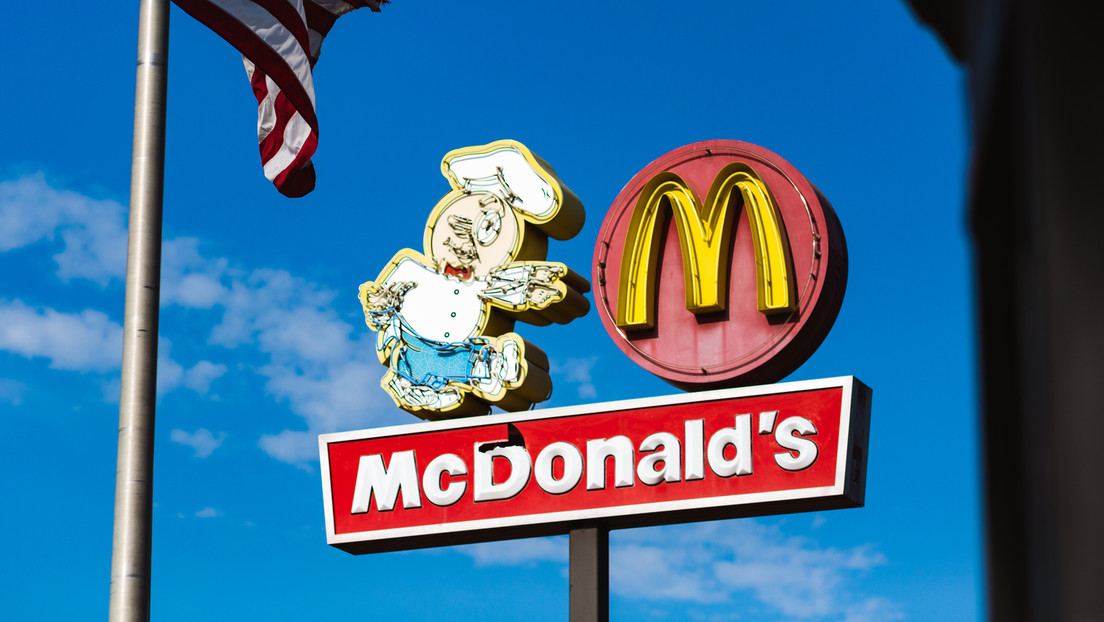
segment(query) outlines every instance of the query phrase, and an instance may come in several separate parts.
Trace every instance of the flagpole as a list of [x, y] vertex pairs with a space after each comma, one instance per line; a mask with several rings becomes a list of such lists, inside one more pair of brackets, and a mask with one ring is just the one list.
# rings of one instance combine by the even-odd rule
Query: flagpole
[[124, 333], [109, 615], [110, 622], [138, 622], [149, 620], [150, 597], [152, 488], [161, 244], [168, 46], [169, 0], [140, 0], [132, 169], [124, 319]]

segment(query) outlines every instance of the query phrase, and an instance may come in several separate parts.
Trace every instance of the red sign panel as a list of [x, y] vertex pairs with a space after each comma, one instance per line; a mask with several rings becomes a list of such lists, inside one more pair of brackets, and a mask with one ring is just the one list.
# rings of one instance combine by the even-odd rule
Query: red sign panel
[[581, 524], [598, 524], [618, 528], [732, 517], [862, 506], [870, 390], [852, 377], [725, 390], [323, 435], [319, 438], [328, 542], [352, 553], [365, 553], [564, 533]]

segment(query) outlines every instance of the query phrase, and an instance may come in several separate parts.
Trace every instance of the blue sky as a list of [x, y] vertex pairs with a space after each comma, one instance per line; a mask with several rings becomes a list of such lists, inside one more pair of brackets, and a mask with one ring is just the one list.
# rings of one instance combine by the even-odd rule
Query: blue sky
[[[447, 189], [438, 164], [448, 150], [508, 138], [520, 140], [552, 164], [588, 209], [587, 224], [575, 239], [551, 244], [549, 255], [587, 275], [601, 219], [623, 185], [654, 158], [690, 142], [723, 137], [757, 143], [788, 159], [828, 196], [842, 221], [851, 258], [848, 291], [837, 323], [821, 348], [790, 380], [853, 374], [874, 389], [866, 508], [614, 532], [611, 537], [612, 619], [884, 621], [981, 619], [983, 609], [972, 271], [964, 208], [967, 136], [962, 73], [901, 3], [633, 2], [568, 6], [500, 1], [469, 3], [397, 1], [380, 15], [361, 11], [341, 18], [327, 40], [315, 76], [321, 126], [317, 190], [303, 200], [285, 200], [263, 179], [255, 139], [255, 107], [238, 54], [175, 8], [172, 14], [154, 527], [153, 619], [300, 619], [330, 615], [465, 620], [564, 620], [567, 612], [566, 537], [355, 557], [325, 545], [316, 434], [412, 422], [378, 387], [380, 369], [355, 294], [402, 247], [420, 248], [425, 216]], [[34, 3], [15, 3], [0, 27], [8, 83], [0, 108], [9, 122], [0, 162], [0, 382], [0, 530], [9, 535], [0, 569], [0, 594], [12, 620], [94, 619], [107, 614], [137, 19], [135, 7], [79, 3], [48, 14]], [[547, 350], [553, 364], [554, 406], [674, 393], [620, 354], [593, 313], [569, 326], [532, 329], [525, 336]]]

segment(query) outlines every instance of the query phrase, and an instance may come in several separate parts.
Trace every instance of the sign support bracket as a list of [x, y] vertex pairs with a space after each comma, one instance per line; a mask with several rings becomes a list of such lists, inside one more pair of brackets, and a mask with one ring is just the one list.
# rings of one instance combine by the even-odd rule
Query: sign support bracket
[[569, 606], [569, 622], [609, 622], [609, 528], [602, 526], [594, 525], [572, 529], [569, 533], [569, 581], [570, 585]]

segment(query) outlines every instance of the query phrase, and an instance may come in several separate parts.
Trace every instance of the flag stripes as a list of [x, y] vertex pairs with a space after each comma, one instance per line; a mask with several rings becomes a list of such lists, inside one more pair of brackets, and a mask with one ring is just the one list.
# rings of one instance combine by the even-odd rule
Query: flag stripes
[[258, 103], [258, 138], [261, 157], [266, 177], [286, 196], [297, 197], [305, 195], [314, 188], [315, 172], [310, 159], [317, 147], [318, 123], [316, 116], [312, 69], [318, 58], [323, 40], [339, 16], [361, 7], [378, 12], [384, 0], [173, 0], [178, 6], [225, 39], [241, 52], [251, 86]]

